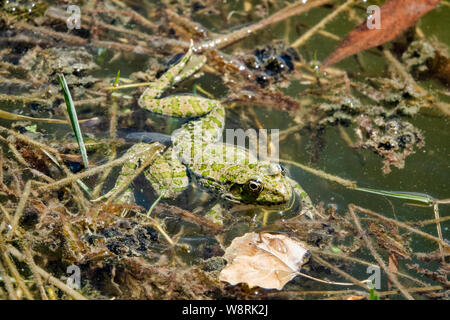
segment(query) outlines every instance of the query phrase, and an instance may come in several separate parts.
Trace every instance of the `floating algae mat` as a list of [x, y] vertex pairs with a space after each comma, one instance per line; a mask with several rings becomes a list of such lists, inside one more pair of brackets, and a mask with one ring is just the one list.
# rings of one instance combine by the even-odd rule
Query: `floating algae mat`
[[0, 16], [0, 299], [216, 299], [337, 299], [341, 300], [448, 299], [450, 182], [450, 68], [449, 1], [426, 0], [194, 1], [145, 1], [114, 0], [70, 5], [52, 1], [2, 1]]

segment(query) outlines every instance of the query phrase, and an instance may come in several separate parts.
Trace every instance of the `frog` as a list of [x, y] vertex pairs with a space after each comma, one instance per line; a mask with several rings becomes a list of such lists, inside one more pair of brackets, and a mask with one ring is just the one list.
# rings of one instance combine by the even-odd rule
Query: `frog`
[[[150, 165], [144, 169], [144, 176], [158, 196], [163, 199], [176, 198], [193, 183], [214, 196], [218, 201], [208, 212], [207, 216], [216, 223], [223, 224], [220, 203], [235, 203], [268, 208], [291, 208], [295, 199], [299, 199], [301, 205], [300, 214], [314, 220], [319, 215], [308, 195], [298, 183], [287, 175], [286, 170], [278, 163], [270, 159], [260, 159], [244, 147], [222, 142], [222, 136], [225, 126], [225, 106], [218, 100], [191, 94], [179, 94], [162, 97], [166, 90], [195, 73], [206, 63], [206, 57], [195, 53], [192, 41], [189, 49], [179, 62], [174, 65], [148, 86], [138, 99], [138, 105], [142, 108], [154, 113], [169, 117], [183, 118], [189, 120], [171, 134], [171, 145], [156, 155]], [[105, 199], [116, 193], [141, 164], [149, 162], [147, 158], [155, 155], [145, 152], [149, 147], [149, 143], [137, 142], [126, 151], [128, 162], [124, 163], [113, 188], [99, 199]], [[134, 201], [134, 192], [129, 185], [122, 194], [118, 201], [129, 203]]]

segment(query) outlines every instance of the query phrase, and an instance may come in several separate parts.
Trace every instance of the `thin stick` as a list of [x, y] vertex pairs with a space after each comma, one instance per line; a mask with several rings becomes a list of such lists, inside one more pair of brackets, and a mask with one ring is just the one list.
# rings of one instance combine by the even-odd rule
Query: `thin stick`
[[15, 158], [16, 158], [19, 163], [25, 167], [29, 168], [30, 166], [27, 162], [23, 157], [21, 154], [14, 145], [13, 143], [8, 143], [8, 147], [13, 154]]
[[354, 0], [349, 0], [343, 4], [333, 11], [312, 28], [311, 28], [298, 39], [291, 45], [294, 49], [302, 45], [307, 41], [317, 32], [321, 29], [327, 24], [331, 21], [339, 14], [346, 9], [356, 1]]
[[143, 151], [136, 154], [130, 155], [126, 155], [118, 159], [88, 170], [59, 180], [54, 183], [42, 186], [37, 191], [43, 192], [56, 189], [71, 183], [79, 179], [83, 179], [84, 178], [103, 171], [108, 168], [119, 165], [129, 160], [130, 158], [139, 156], [145, 154], [143, 153], [155, 152], [155, 153], [165, 148], [159, 143], [154, 143], [149, 146], [149, 149]]
[[157, 153], [156, 152], [151, 155], [151, 156], [147, 158], [145, 162], [141, 164], [141, 165], [138, 169], [134, 171], [132, 175], [131, 174], [121, 186], [112, 194], [111, 194], [106, 202], [106, 204], [110, 204], [116, 197], [130, 185], [136, 177], [140, 175], [154, 160], [155, 157]]
[[440, 216], [439, 215], [438, 205], [436, 202], [433, 207], [436, 221], [436, 224], [438, 236], [441, 242], [439, 242], [439, 248], [443, 265], [445, 265], [445, 256], [443, 247], [441, 243], [443, 242], [443, 238], [442, 234], [441, 225], [439, 221]]
[[211, 47], [215, 47], [221, 49], [249, 36], [249, 35], [267, 27], [268, 26], [282, 21], [293, 16], [306, 12], [313, 8], [326, 4], [333, 0], [318, 0], [314, 1], [310, 1], [304, 5], [303, 1], [298, 1], [290, 5], [268, 17], [258, 22], [247, 27], [244, 27], [228, 34], [222, 35], [203, 44], [195, 48], [197, 52]]
[[158, 219], [148, 216], [150, 215], [139, 213], [139, 215], [149, 220], [152, 226], [154, 226], [163, 236], [170, 245], [171, 246], [173, 247], [175, 244], [171, 237], [170, 237], [159, 222]]
[[[116, 97], [112, 96], [112, 102], [110, 110], [109, 108], [110, 120], [110, 130], [109, 134], [111, 141], [116, 140], [117, 134], [117, 118], [118, 106]], [[104, 172], [99, 182], [94, 189], [92, 196], [93, 199], [97, 198], [102, 187], [104, 182], [111, 172], [112, 168], [110, 167]], [[112, 142], [111, 147], [111, 152], [109, 158], [110, 161], [114, 160], [117, 154], [116, 144]], [[115, 83], [116, 87], [118, 85]]]
[[24, 248], [25, 253], [26, 257], [26, 261], [30, 267], [31, 271], [33, 272], [33, 276], [39, 289], [41, 297], [44, 300], [48, 300], [48, 298], [40, 275], [37, 270], [37, 267], [35, 263], [29, 246], [25, 245]]
[[123, 15], [131, 17], [131, 18], [145, 27], [149, 28], [150, 29], [155, 29], [157, 28], [155, 24], [147, 19], [143, 16], [136, 12], [136, 11], [125, 8], [124, 10], [113, 10], [103, 9], [95, 10], [96, 13], [114, 13], [118, 14], [122, 16]]
[[9, 256], [8, 252], [7, 252], [5, 243], [2, 236], [0, 234], [0, 249], [2, 256], [4, 262], [7, 267], [16, 281], [16, 282], [18, 286], [23, 292], [26, 298], [30, 300], [34, 300], [34, 299], [31, 293], [22, 278], [15, 265]]
[[31, 190], [31, 186], [32, 180], [28, 180], [26, 184], [22, 195], [20, 199], [14, 215], [13, 219], [11, 223], [11, 229], [9, 235], [11, 236], [15, 234], [17, 226], [22, 215], [26, 204], [30, 195]]
[[[337, 258], [339, 259], [351, 261], [357, 263], [368, 266], [372, 266], [375, 264], [372, 262], [370, 262], [359, 259], [341, 254], [334, 253], [321, 250], [313, 248], [309, 248], [310, 251], [321, 255], [325, 255]], [[415, 282], [423, 286], [428, 286], [428, 284], [413, 277], [409, 275], [396, 271], [391, 271], [397, 275]]]
[[7, 223], [11, 224], [12, 219], [8, 212], [3, 206], [0, 202], [0, 209], [6, 219], [5, 219]]
[[[76, 300], [86, 300], [88, 299], [75, 290], [71, 288], [64, 283], [47, 272], [38, 266], [36, 266], [36, 271], [41, 275], [44, 280], [49, 282]], [[24, 255], [18, 251], [15, 247], [9, 246], [8, 247], [8, 251], [15, 257], [21, 261], [25, 261], [26, 259]]]
[[[38, 98], [26, 96], [18, 96], [14, 95], [0, 94], [0, 102], [10, 103], [13, 102], [18, 101], [22, 103], [30, 103], [35, 102], [48, 106], [50, 105], [48, 100], [46, 100]], [[0, 111], [0, 115], [3, 115], [3, 111]], [[7, 111], [6, 114], [8, 114]]]
[[165, 203], [161, 203], [155, 208], [155, 212], [159, 214], [165, 210], [169, 211], [173, 214], [181, 216], [181, 218], [193, 223], [209, 229], [213, 232], [218, 232], [223, 231], [223, 227], [214, 223], [211, 221], [205, 218], [190, 212], [190, 211], [173, 206], [169, 205]]
[[[406, 289], [406, 291], [412, 293], [418, 293], [432, 291], [442, 290], [444, 288], [441, 286], [429, 286], [427, 287], [410, 288]], [[377, 295], [380, 296], [386, 296], [396, 294], [400, 293], [399, 292], [399, 290], [390, 290], [392, 291], [377, 292]]]
[[424, 226], [430, 224], [434, 224], [439, 221], [440, 222], [444, 222], [450, 220], [450, 216], [445, 216], [447, 217], [442, 217], [437, 220], [436, 219], [432, 219], [420, 221], [408, 222], [404, 222], [405, 224], [410, 225], [415, 225]]
[[355, 284], [356, 283], [350, 282], [351, 283], [338, 282], [316, 278], [306, 274], [305, 273], [297, 272], [296, 274], [312, 280], [315, 281], [328, 284], [344, 286], [351, 286]]
[[284, 297], [300, 296], [317, 295], [323, 296], [330, 295], [343, 295], [356, 294], [360, 294], [364, 293], [356, 290], [328, 290], [326, 291], [290, 291], [272, 292], [268, 292], [267, 295], [271, 297], [275, 297], [276, 298], [281, 296]]
[[336, 267], [332, 265], [328, 262], [317, 255], [314, 254], [313, 256], [316, 261], [323, 265], [327, 267], [346, 278], [353, 282], [355, 285], [359, 286], [368, 291], [370, 291], [370, 289], [366, 284], [350, 275]]
[[442, 241], [438, 238], [426, 233], [412, 227], [405, 223], [389, 218], [367, 209], [351, 204], [352, 208], [369, 215], [376, 217], [380, 219], [396, 225], [409, 231], [417, 234], [441, 244], [445, 247], [449, 248], [450, 246], [449, 244], [444, 241]]
[[1, 148], [0, 149], [0, 184], [3, 184], [3, 179], [4, 181], [3, 174], [3, 152]]
[[[0, 110], [0, 117], [1, 119], [12, 120], [21, 120], [37, 122], [41, 122], [53, 124], [70, 124], [70, 122], [66, 120], [47, 118], [37, 118], [28, 116], [20, 115]], [[94, 119], [85, 119], [83, 120], [79, 120], [79, 123], [88, 122], [86, 121], [96, 120]]]
[[389, 50], [385, 49], [382, 51], [386, 58], [391, 64], [395, 69], [398, 74], [412, 87], [417, 90], [417, 92], [423, 96], [427, 95], [428, 93], [427, 91], [417, 84], [417, 83], [411, 75], [411, 74], [407, 72], [403, 65], [395, 58]]
[[64, 43], [69, 43], [79, 45], [86, 45], [88, 42], [88, 40], [77, 36], [71, 35], [64, 33], [55, 31], [49, 28], [41, 26], [37, 27], [31, 25], [23, 22], [20, 22], [15, 25], [15, 28], [19, 30], [23, 29], [31, 31], [36, 34], [43, 35], [54, 38], [59, 39], [64, 41]]
[[54, 154], [59, 154], [58, 150], [33, 140], [22, 134], [16, 132], [7, 128], [0, 126], [0, 131], [7, 133], [9, 135], [11, 135], [20, 140], [30, 145], [32, 145], [36, 147], [44, 149]]
[[321, 170], [318, 170], [304, 165], [294, 161], [283, 159], [279, 159], [279, 162], [286, 163], [296, 166], [304, 170], [327, 180], [335, 182], [344, 186], [350, 189], [355, 189], [357, 186], [356, 182], [354, 181], [347, 180], [340, 177], [329, 174]]
[[370, 239], [363, 230], [359, 221], [354, 211], [354, 206], [349, 204], [349, 210], [352, 216], [359, 233], [365, 242], [367, 247], [377, 262], [383, 269], [388, 276], [392, 283], [394, 283], [407, 300], [415, 300], [408, 292], [400, 283], [397, 278], [385, 264], [373, 246]]
[[11, 300], [17, 300], [18, 298], [15, 291], [14, 286], [13, 286], [8, 274], [2, 264], [1, 259], [0, 262], [0, 276], [3, 280], [5, 287], [8, 293], [10, 301]]

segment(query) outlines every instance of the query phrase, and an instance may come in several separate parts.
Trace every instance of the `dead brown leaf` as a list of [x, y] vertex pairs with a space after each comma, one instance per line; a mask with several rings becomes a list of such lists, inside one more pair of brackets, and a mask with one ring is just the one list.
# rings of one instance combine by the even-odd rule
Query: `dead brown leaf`
[[440, 0], [388, 0], [385, 4], [380, 7], [380, 19], [381, 29], [369, 29], [366, 21], [349, 33], [347, 37], [343, 40], [339, 46], [331, 55], [326, 58], [322, 64], [322, 68], [329, 66], [347, 57], [369, 48], [380, 45], [392, 40], [402, 33], [411, 26], [421, 17], [429, 11], [436, 7]]
[[243, 236], [234, 239], [231, 244], [226, 250], [224, 257], [228, 263], [227, 267], [222, 270], [218, 279], [227, 282], [233, 285], [240, 283], [246, 283], [250, 287], [258, 286], [264, 288], [281, 290], [285, 284], [295, 277], [309, 255], [307, 250], [304, 245], [281, 234], [257, 233], [248, 233]]

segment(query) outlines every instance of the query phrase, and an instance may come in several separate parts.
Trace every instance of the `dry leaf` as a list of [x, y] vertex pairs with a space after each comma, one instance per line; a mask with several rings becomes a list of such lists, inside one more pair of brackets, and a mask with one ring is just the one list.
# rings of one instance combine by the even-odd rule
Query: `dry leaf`
[[231, 244], [226, 250], [224, 257], [228, 263], [227, 267], [222, 270], [219, 277], [220, 281], [225, 281], [233, 285], [240, 283], [247, 283], [249, 287], [253, 287], [257, 286], [269, 289], [275, 288], [281, 290], [285, 284], [295, 277], [303, 264], [308, 260], [309, 254], [304, 245], [281, 234], [257, 233], [248, 233], [243, 236], [234, 239]]
[[322, 64], [322, 68], [333, 64], [347, 57], [369, 48], [380, 45], [386, 42], [391, 41], [416, 22], [421, 17], [429, 11], [436, 7], [440, 0], [388, 0], [385, 4], [380, 7], [380, 19], [381, 29], [369, 29], [366, 21], [349, 33], [347, 37], [343, 40], [339, 46], [331, 55], [326, 58]]

